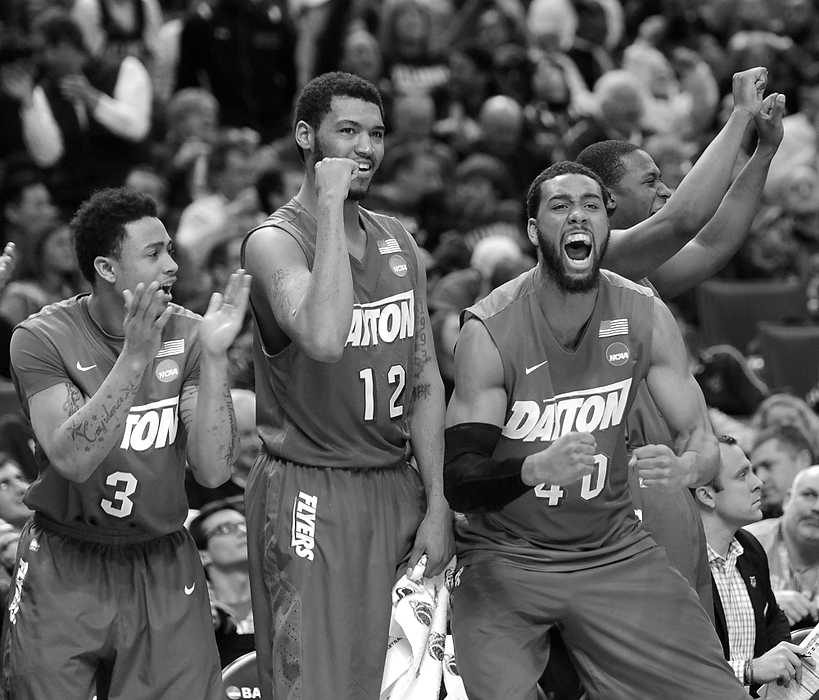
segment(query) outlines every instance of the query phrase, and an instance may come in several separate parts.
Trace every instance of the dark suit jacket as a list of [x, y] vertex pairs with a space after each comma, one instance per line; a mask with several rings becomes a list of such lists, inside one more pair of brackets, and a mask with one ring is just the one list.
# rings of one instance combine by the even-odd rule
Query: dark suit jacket
[[[756, 629], [754, 658], [762, 655], [782, 641], [790, 641], [790, 627], [786, 616], [778, 606], [771, 587], [769, 569], [766, 554], [758, 540], [752, 535], [741, 528], [736, 534], [736, 538], [745, 551], [737, 560], [737, 567], [748, 591], [754, 614]], [[724, 609], [715, 583], [712, 576], [716, 630], [722, 644], [725, 658], [730, 659], [729, 639]]]

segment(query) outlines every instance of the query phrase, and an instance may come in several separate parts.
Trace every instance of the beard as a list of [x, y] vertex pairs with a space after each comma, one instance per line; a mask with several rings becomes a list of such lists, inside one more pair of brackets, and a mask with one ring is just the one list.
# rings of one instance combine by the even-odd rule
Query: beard
[[596, 288], [598, 281], [601, 262], [608, 245], [610, 232], [607, 233], [599, 255], [595, 243], [592, 239], [592, 250], [591, 254], [595, 256], [594, 263], [585, 275], [573, 275], [567, 270], [563, 260], [561, 247], [548, 241], [539, 227], [537, 229], [538, 246], [541, 253], [541, 262], [542, 270], [556, 281], [559, 288], [563, 291], [570, 293], [588, 292]]
[[[362, 184], [358, 178], [353, 178], [348, 191], [347, 199], [354, 201], [360, 201], [364, 199], [368, 193], [371, 181], [367, 181], [366, 184]], [[316, 162], [320, 161], [326, 157], [325, 152], [321, 145], [319, 140], [317, 139], [316, 143], [315, 154]]]

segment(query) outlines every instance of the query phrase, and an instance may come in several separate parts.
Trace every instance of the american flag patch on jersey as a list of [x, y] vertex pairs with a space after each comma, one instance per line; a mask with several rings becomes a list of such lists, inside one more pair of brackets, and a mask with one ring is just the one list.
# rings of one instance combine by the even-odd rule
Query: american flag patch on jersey
[[629, 326], [627, 317], [621, 319], [605, 320], [600, 322], [598, 337], [609, 337], [623, 335], [628, 335], [629, 331]]
[[389, 238], [384, 240], [379, 240], [377, 244], [380, 254], [385, 255], [389, 254], [400, 253], [401, 249], [399, 243], [393, 238]]
[[155, 357], [158, 358], [182, 354], [185, 352], [185, 343], [184, 338], [180, 339], [176, 339], [163, 342], [159, 351]]

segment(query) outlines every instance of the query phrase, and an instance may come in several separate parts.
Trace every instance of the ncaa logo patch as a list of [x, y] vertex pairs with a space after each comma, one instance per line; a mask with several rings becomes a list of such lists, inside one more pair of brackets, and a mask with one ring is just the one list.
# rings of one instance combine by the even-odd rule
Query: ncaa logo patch
[[622, 342], [613, 342], [606, 348], [605, 353], [606, 360], [613, 366], [621, 366], [630, 360], [630, 353], [628, 347]]
[[168, 383], [173, 381], [178, 378], [180, 373], [178, 364], [174, 360], [168, 359], [164, 359], [158, 363], [155, 369], [155, 375], [158, 380], [164, 383]]
[[408, 266], [406, 260], [401, 255], [395, 254], [388, 259], [388, 263], [394, 274], [399, 277], [405, 277], [408, 272]]

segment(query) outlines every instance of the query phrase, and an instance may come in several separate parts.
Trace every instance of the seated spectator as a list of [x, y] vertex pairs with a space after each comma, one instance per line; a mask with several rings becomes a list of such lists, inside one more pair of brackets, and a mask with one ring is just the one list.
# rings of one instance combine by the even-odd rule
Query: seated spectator
[[747, 528], [761, 543], [767, 555], [773, 589], [779, 606], [783, 609], [793, 629], [815, 625], [818, 617], [817, 610], [819, 591], [819, 466], [811, 466], [798, 473], [788, 494], [781, 517], [761, 521]]
[[790, 643], [790, 632], [787, 621], [773, 594], [765, 552], [755, 537], [740, 528], [760, 519], [760, 481], [753, 472], [749, 461], [732, 436], [721, 436], [719, 440], [720, 468], [712, 483], [693, 489], [706, 535], [715, 603], [715, 624], [726, 658], [740, 681], [751, 689], [755, 697], [759, 685], [774, 681], [789, 682], [797, 675], [803, 653], [800, 648]]
[[41, 61], [43, 69], [40, 80], [24, 98], [25, 107], [22, 111], [23, 130], [29, 154], [38, 166], [51, 169], [51, 189], [59, 205], [72, 209], [97, 188], [121, 185], [131, 166], [144, 160], [144, 143], [149, 131], [152, 105], [152, 87], [149, 75], [143, 64], [134, 56], [128, 56], [115, 63], [92, 57], [85, 46], [81, 30], [68, 14], [59, 10], [49, 10], [40, 17], [37, 24], [37, 34], [42, 38]]
[[23, 501], [23, 497], [31, 483], [26, 479], [18, 463], [6, 454], [0, 454], [0, 519], [20, 530], [34, 513]]
[[249, 572], [247, 557], [247, 527], [243, 511], [243, 496], [211, 502], [203, 508], [190, 524], [190, 532], [201, 553], [207, 577], [217, 643], [222, 667], [254, 649], [254, 626], [251, 606]]
[[595, 84], [593, 92], [596, 109], [594, 114], [578, 122], [569, 133], [567, 151], [569, 158], [574, 158], [587, 146], [604, 140], [624, 140], [639, 146], [643, 143], [646, 133], [642, 124], [647, 99], [645, 87], [634, 75], [622, 70], [614, 70], [603, 75]]
[[819, 459], [819, 417], [810, 408], [805, 401], [791, 394], [783, 393], [777, 393], [770, 396], [759, 405], [751, 420], [751, 427], [758, 432], [772, 426], [794, 425], [804, 434], [811, 446], [811, 452], [815, 459]]
[[296, 89], [296, 78], [294, 56], [296, 32], [288, 16], [278, 5], [247, 0], [215, 0], [200, 4], [185, 18], [180, 37], [175, 89], [208, 86], [219, 104], [221, 122], [224, 126], [252, 128], [260, 133], [265, 141], [280, 137], [290, 132], [290, 109]]
[[17, 276], [30, 270], [30, 266], [33, 259], [32, 244], [57, 223], [58, 211], [53, 203], [50, 192], [41, 173], [33, 167], [22, 166], [8, 171], [4, 179], [1, 198], [4, 203], [2, 213], [2, 227], [5, 240], [16, 243], [19, 258]]
[[755, 472], [762, 481], [762, 502], [761, 506], [764, 517], [775, 518], [781, 516], [783, 503], [796, 475], [802, 470], [815, 462], [815, 456], [810, 443], [802, 431], [793, 425], [772, 425], [756, 434], [749, 455]]
[[412, 94], [422, 92], [431, 93], [445, 85], [449, 78], [449, 70], [445, 58], [434, 44], [434, 27], [432, 14], [428, 4], [414, 0], [402, 0], [385, 8], [382, 14], [380, 44], [386, 72], [393, 95]]
[[149, 59], [154, 51], [158, 33], [163, 22], [162, 11], [158, 0], [73, 0], [72, 16], [82, 30], [85, 43], [92, 55], [99, 56], [104, 55], [110, 59], [120, 60], [127, 55], [132, 55], [144, 60]]
[[32, 482], [38, 477], [38, 467], [34, 456], [35, 444], [34, 434], [29, 423], [24, 417], [21, 411], [0, 415], [0, 455], [6, 454], [21, 467], [25, 481]]
[[207, 192], [208, 158], [217, 133], [219, 117], [218, 103], [212, 94], [206, 90], [198, 88], [185, 88], [176, 93], [169, 101], [166, 111], [167, 128], [164, 141], [156, 146], [154, 159], [160, 172], [168, 179], [168, 199], [170, 208], [180, 210]]
[[227, 130], [219, 136], [210, 153], [208, 178], [210, 193], [195, 200], [182, 211], [174, 242], [184, 263], [179, 270], [183, 284], [192, 283], [195, 287], [209, 254], [217, 245], [235, 238], [240, 238], [264, 218], [255, 184], [258, 175], [255, 158], [258, 135], [250, 130]]
[[348, 32], [344, 39], [342, 47], [342, 53], [339, 64], [339, 69], [359, 76], [371, 82], [380, 88], [384, 83], [383, 74], [383, 65], [381, 49], [377, 39], [371, 33], [361, 26], [354, 26]]
[[72, 296], [87, 289], [87, 285], [83, 280], [76, 260], [71, 232], [67, 224], [58, 224], [40, 235], [37, 241], [33, 244], [30, 272], [20, 279], [10, 282], [0, 297], [0, 314], [10, 325], [15, 325], [47, 305]]
[[172, 230], [176, 227], [167, 222], [168, 210], [168, 203], [167, 199], [168, 183], [151, 165], [137, 165], [129, 171], [123, 185], [151, 197], [157, 205], [157, 216], [165, 223], [166, 227]]
[[468, 267], [472, 253], [478, 241], [489, 236], [502, 235], [515, 240], [523, 250], [529, 250], [528, 241], [524, 238], [519, 200], [509, 189], [510, 178], [507, 170], [499, 160], [485, 154], [473, 154], [460, 163], [455, 170], [452, 195], [448, 200], [451, 229], [441, 236], [433, 254], [438, 273], [445, 274], [453, 270]]

